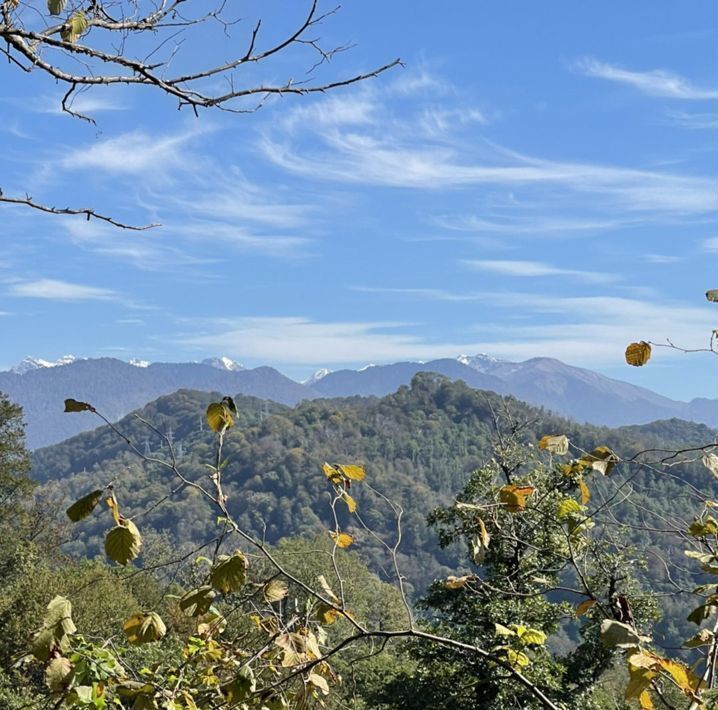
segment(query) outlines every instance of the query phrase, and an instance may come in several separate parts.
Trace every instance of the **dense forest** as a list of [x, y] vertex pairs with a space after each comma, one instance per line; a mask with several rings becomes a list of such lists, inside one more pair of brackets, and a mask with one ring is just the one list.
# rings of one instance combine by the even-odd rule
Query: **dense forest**
[[[307, 401], [293, 408], [237, 395], [237, 424], [227, 435], [224, 451], [228, 463], [223, 473], [229, 508], [242, 525], [273, 544], [286, 537], [315, 535], [330, 527], [332, 514], [322, 472], [323, 462], [355, 462], [364, 464], [371, 487], [363, 486], [354, 493], [366, 524], [385, 538], [396, 536], [396, 514], [374, 489], [402, 507], [402, 541], [398, 554], [401, 571], [407, 577], [415, 600], [432, 581], [467, 567], [463, 545], [438, 546], [436, 531], [427, 525], [427, 515], [438, 506], [451, 503], [472, 474], [491, 457], [497, 419], [507, 415], [527, 423], [522, 434], [526, 442], [536, 442], [545, 434], [560, 432], [586, 452], [603, 443], [626, 459], [643, 450], [697, 447], [714, 440], [716, 434], [705, 426], [675, 419], [616, 429], [580, 425], [494, 393], [479, 391], [433, 374], [423, 373], [391, 396]], [[42, 483], [41, 492], [61, 512], [70, 501], [111, 481], [127, 513], [175, 550], [191, 550], [217, 536], [209, 505], [193, 489], [184, 489], [153, 510], [153, 503], [175, 487], [170, 473], [160, 465], [141, 461], [111, 429], [103, 427], [34, 453], [32, 476]], [[612, 515], [620, 516], [627, 545], [634, 545], [652, 587], [665, 593], [659, 643], [676, 647], [682, 639], [686, 600], [669, 582], [662, 559], [681, 559], [685, 543], [667, 529], [685, 529], [701, 507], [693, 487], [708, 497], [718, 497], [718, 485], [699, 460], [672, 468], [669, 475], [650, 466], [618, 470], [597, 485], [595, 496], [609, 497], [631, 476], [631, 495]], [[117, 428], [145, 453], [162, 460], [170, 456], [163, 435], [170, 437], [181, 468], [191, 480], [207, 479], [206, 463], [212, 459], [213, 435], [201, 414], [217, 394], [182, 391], [151, 403], [138, 414], [158, 429], [154, 433], [133, 415], [122, 420]], [[393, 573], [385, 548], [341, 510], [341, 524], [357, 539], [357, 548], [370, 569], [389, 581]], [[103, 520], [92, 518], [75, 527], [63, 549], [72, 556], [93, 558], [102, 554]], [[693, 579], [687, 571], [682, 583]]]

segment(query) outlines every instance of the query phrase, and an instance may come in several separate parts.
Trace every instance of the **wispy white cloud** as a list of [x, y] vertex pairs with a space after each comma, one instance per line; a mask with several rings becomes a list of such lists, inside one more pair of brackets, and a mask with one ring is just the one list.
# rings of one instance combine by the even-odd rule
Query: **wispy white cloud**
[[616, 275], [598, 272], [561, 268], [542, 262], [523, 260], [463, 260], [463, 264], [471, 269], [489, 272], [502, 275], [522, 278], [549, 277], [571, 277], [589, 283], [607, 283], [618, 280]]
[[[326, 365], [355, 365], [369, 361], [377, 363], [454, 357], [461, 352], [487, 352], [507, 359], [523, 359], [541, 355], [588, 366], [605, 366], [620, 363], [626, 343], [640, 338], [664, 343], [666, 337], [685, 347], [701, 347], [711, 332], [713, 320], [710, 308], [695, 307], [673, 302], [604, 296], [565, 297], [531, 293], [455, 293], [431, 289], [375, 289], [358, 287], [365, 291], [385, 292], [439, 301], [481, 300], [493, 306], [494, 312], [500, 313], [495, 320], [478, 324], [463, 333], [476, 333], [476, 338], [431, 337], [423, 326], [421, 335], [414, 334], [417, 325], [381, 322], [318, 321], [304, 317], [246, 317], [230, 319], [212, 319], [194, 324], [192, 332], [179, 336], [177, 342], [187, 348], [207, 352], [225, 352], [232, 356], [279, 364]], [[675, 357], [676, 351], [657, 349], [654, 358]], [[502, 318], [503, 310], [514, 315], [519, 310], [525, 317]]]
[[195, 128], [168, 135], [160, 136], [137, 130], [98, 141], [86, 149], [73, 151], [72, 154], [60, 160], [60, 167], [66, 170], [85, 170], [90, 169], [104, 173], [147, 176], [149, 174], [164, 173], [179, 166], [188, 164], [188, 157], [186, 153], [187, 144], [201, 134], [207, 132], [209, 128], [201, 129]]
[[670, 264], [677, 263], [684, 260], [685, 257], [678, 256], [674, 255], [656, 254], [646, 254], [645, 259], [648, 263], [659, 264]]
[[633, 71], [589, 57], [577, 61], [574, 65], [575, 69], [588, 77], [598, 78], [629, 85], [648, 95], [659, 97], [693, 100], [703, 100], [718, 99], [718, 89], [698, 86], [692, 83], [687, 79], [675, 73], [661, 69], [645, 71]]
[[7, 291], [10, 295], [15, 297], [41, 299], [57, 301], [119, 301], [123, 298], [115, 291], [109, 289], [64, 281], [60, 280], [43, 278], [43, 279], [16, 282], [8, 286]]
[[714, 129], [718, 128], [718, 115], [715, 113], [693, 113], [682, 111], [665, 111], [665, 120], [670, 124], [689, 129], [698, 130]]
[[709, 252], [714, 253], [718, 253], [718, 238], [714, 237], [703, 240], [702, 245], [703, 250]]
[[714, 182], [712, 178], [638, 168], [546, 159], [516, 152], [488, 142], [464, 142], [448, 123], [435, 125], [436, 131], [430, 138], [421, 133], [421, 116], [399, 121], [385, 105], [372, 123], [349, 126], [336, 124], [319, 128], [311, 121], [294, 122], [291, 130], [267, 131], [258, 145], [268, 160], [289, 173], [317, 181], [429, 190], [447, 190], [470, 186], [496, 186], [509, 189], [536, 188], [552, 193], [549, 197], [583, 194], [601, 198], [601, 204], [592, 199], [591, 208], [594, 215], [598, 209], [621, 211], [623, 221], [629, 213], [687, 214], [706, 213], [714, 209]]

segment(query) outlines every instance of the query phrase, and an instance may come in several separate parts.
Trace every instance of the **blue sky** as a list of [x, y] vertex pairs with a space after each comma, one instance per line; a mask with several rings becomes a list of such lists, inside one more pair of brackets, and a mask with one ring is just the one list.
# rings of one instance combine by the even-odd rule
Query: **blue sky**
[[[6, 195], [29, 193], [40, 202], [90, 207], [134, 223], [160, 222], [162, 227], [136, 234], [73, 218], [51, 217], [0, 205], [0, 369], [30, 354], [51, 359], [67, 354], [184, 362], [222, 353], [251, 366], [268, 363], [299, 379], [322, 365], [333, 368], [484, 352], [510, 360], [549, 355], [679, 397], [716, 396], [715, 357], [656, 350], [650, 367], [639, 370], [623, 365], [623, 349], [632, 339], [670, 340], [685, 347], [704, 347], [716, 322], [715, 307], [705, 302], [704, 291], [717, 286], [716, 171], [718, 114], [717, 12], [715, 2], [474, 2], [386, 2], [350, 0], [321, 27], [324, 45], [357, 44], [317, 72], [317, 80], [330, 80], [401, 58], [407, 65], [372, 81], [319, 96], [275, 100], [250, 115], [177, 112], [175, 101], [146, 90], [97, 89], [79, 97], [75, 106], [95, 116], [97, 128], [58, 112], [61, 88], [37, 73], [28, 76], [0, 63], [0, 148], [3, 156], [1, 185]], [[178, 62], [208, 62], [228, 52], [221, 36], [208, 30], [181, 50]], [[251, 80], [302, 77], [314, 58], [292, 52], [247, 77]], [[264, 3], [268, 37], [293, 21], [278, 2]]]

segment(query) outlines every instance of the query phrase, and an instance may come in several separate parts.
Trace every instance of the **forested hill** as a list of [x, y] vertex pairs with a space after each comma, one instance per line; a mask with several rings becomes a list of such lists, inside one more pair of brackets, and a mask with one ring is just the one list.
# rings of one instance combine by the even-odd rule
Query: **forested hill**
[[[368, 482], [403, 507], [402, 567], [411, 580], [420, 587], [457, 563], [451, 552], [438, 550], [431, 530], [426, 525], [426, 514], [434, 507], [451, 500], [473, 470], [488, 458], [494, 415], [507, 408], [517, 418], [530, 420], [527, 438], [535, 441], [543, 434], [561, 432], [585, 450], [604, 443], [625, 456], [646, 448], [700, 445], [714, 440], [715, 433], [703, 425], [674, 420], [612, 430], [578, 424], [549, 415], [522, 403], [429, 374], [415, 376], [411, 385], [383, 398], [354, 398], [302, 402], [293, 408], [238, 395], [239, 420], [227, 437], [224, 452], [230, 461], [223, 475], [230, 506], [242, 524], [271, 540], [326, 529], [330, 516], [327, 482], [320, 468], [324, 461], [365, 463]], [[34, 453], [34, 478], [47, 483], [52, 496], [63, 496], [68, 501], [112, 481], [126, 516], [146, 509], [176, 484], [162, 467], [141, 463], [106, 426]], [[208, 403], [219, 395], [183, 390], [147, 405], [139, 414], [173, 439], [183, 472], [193, 480], [207, 479], [205, 464], [211, 460], [214, 438], [201, 417]], [[695, 512], [687, 491], [676, 480], [683, 475], [699, 488], [716, 488], [715, 482], [699, 464], [670, 471], [676, 478], [643, 471], [633, 483], [633, 503], [625, 509], [629, 520], [641, 522], [649, 509], [688, 519]], [[144, 531], [154, 527], [178, 542], [202, 542], [214, 537], [216, 515], [188, 488], [136, 521]], [[362, 483], [355, 488], [360, 511], [366, 523], [390, 539], [395, 535], [395, 518], [388, 507]], [[76, 527], [71, 549], [78, 554], [98, 553], [106, 523], [96, 515]], [[118, 427], [143, 450], [161, 458], [168, 455], [160, 440], [135, 419], [126, 416]], [[380, 572], [387, 561], [377, 543], [348, 519], [344, 523], [358, 538], [358, 548]], [[657, 541], [638, 533], [633, 536], [645, 546]]]

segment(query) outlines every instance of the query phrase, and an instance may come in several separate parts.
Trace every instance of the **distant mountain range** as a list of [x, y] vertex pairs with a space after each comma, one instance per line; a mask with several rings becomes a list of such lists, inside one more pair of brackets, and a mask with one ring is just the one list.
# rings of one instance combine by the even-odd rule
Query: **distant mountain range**
[[62, 415], [63, 400], [68, 397], [89, 401], [113, 421], [159, 397], [183, 388], [255, 396], [291, 406], [304, 399], [343, 397], [358, 395], [382, 397], [409, 383], [414, 375], [423, 371], [439, 373], [453, 380], [462, 380], [470, 387], [508, 395], [582, 422], [612, 426], [643, 423], [674, 417], [718, 427], [718, 400], [695, 399], [690, 402], [676, 401], [646, 389], [548, 358], [535, 358], [522, 362], [506, 362], [481, 354], [426, 362], [408, 362], [368, 366], [359, 370], [319, 371], [300, 384], [269, 367], [250, 369], [227, 357], [210, 358], [199, 363], [151, 363], [136, 360], [125, 362], [112, 358], [84, 359], [66, 356], [54, 362], [28, 357], [10, 371], [0, 373], [0, 389], [25, 408], [29, 447], [35, 448], [54, 443], [97, 425], [97, 420], [88, 413], [69, 417]]

